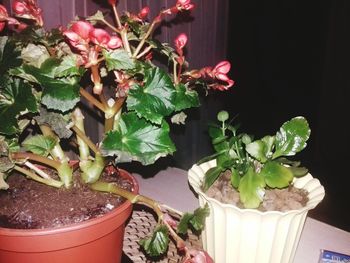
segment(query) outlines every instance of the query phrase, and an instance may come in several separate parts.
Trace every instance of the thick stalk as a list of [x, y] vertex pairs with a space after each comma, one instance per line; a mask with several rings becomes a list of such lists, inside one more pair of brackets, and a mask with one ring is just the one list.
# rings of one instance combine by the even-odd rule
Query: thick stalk
[[25, 175], [29, 178], [38, 182], [51, 186], [58, 188], [62, 187], [63, 183], [64, 182], [53, 180], [55, 179], [46, 179], [39, 176], [31, 172], [30, 171], [16, 165], [14, 168], [16, 171], [20, 172]]
[[94, 86], [93, 89], [93, 93], [99, 95], [101, 94], [103, 87], [102, 82], [101, 84], [101, 79], [99, 71], [99, 65], [97, 64], [93, 64], [92, 66], [91, 64], [91, 69]]
[[61, 163], [58, 161], [47, 158], [33, 153], [25, 152], [15, 152], [11, 153], [11, 159], [22, 160], [31, 160], [51, 167], [57, 170], [59, 167]]
[[146, 40], [147, 40], [147, 39], [151, 34], [154, 28], [157, 23], [157, 22], [155, 19], [150, 26], [148, 30], [139, 43], [132, 57], [135, 58], [136, 58], [144, 45]]
[[105, 125], [104, 127], [105, 133], [111, 130], [115, 127], [116, 120], [115, 117], [117, 116], [121, 109], [124, 103], [126, 98], [124, 97], [122, 98], [118, 98], [116, 102], [106, 111], [105, 117], [106, 117], [105, 121]]
[[95, 156], [95, 160], [94, 161], [90, 160], [86, 160], [80, 161], [79, 165], [82, 172], [83, 172], [81, 176], [81, 177], [85, 183], [95, 183], [100, 177], [105, 167], [105, 161], [101, 154], [97, 153]]
[[79, 148], [79, 152], [80, 160], [88, 160], [90, 156], [90, 150], [88, 145], [85, 141], [86, 133], [85, 135], [84, 121], [84, 117], [80, 109], [76, 108], [73, 112], [72, 114], [72, 118], [74, 123], [74, 125], [72, 128], [75, 132], [77, 136], [77, 141]]
[[103, 112], [107, 111], [106, 110], [106, 107], [99, 101], [97, 99], [84, 89], [82, 88], [80, 88], [80, 94], [87, 100], [92, 104]]

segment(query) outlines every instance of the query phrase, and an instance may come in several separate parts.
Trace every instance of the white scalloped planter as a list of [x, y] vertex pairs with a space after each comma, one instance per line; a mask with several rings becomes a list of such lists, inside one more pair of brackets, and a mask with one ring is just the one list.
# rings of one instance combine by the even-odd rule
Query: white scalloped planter
[[325, 192], [323, 187], [318, 180], [314, 178], [309, 174], [301, 178], [295, 179], [294, 186], [298, 188], [303, 188], [309, 192], [309, 200], [306, 206], [299, 210], [294, 210], [286, 212], [280, 212], [274, 211], [262, 212], [252, 209], [240, 209], [235, 206], [221, 203], [203, 193], [201, 187], [205, 172], [210, 168], [216, 166], [215, 160], [199, 165], [195, 165], [189, 170], [188, 175], [189, 183], [198, 194], [200, 207], [208, 203], [210, 208], [210, 214], [206, 220], [206, 226], [202, 234], [203, 247], [213, 258], [215, 262], [220, 263], [289, 263], [293, 262], [295, 254], [308, 211], [312, 209], [324, 198]]

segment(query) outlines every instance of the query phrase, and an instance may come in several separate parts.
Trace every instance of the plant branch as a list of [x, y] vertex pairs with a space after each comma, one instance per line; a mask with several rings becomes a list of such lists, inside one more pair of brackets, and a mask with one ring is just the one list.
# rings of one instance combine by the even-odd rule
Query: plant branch
[[84, 132], [79, 129], [75, 124], [71, 129], [76, 133], [78, 137], [84, 141], [95, 154], [100, 152], [99, 150], [93, 142], [88, 138]]
[[157, 20], [153, 20], [153, 21], [149, 28], [148, 29], [148, 30], [139, 43], [132, 57], [135, 58], [136, 58], [144, 45], [146, 40], [147, 40], [147, 39], [151, 34], [155, 26], [158, 22]]
[[62, 187], [63, 183], [63, 182], [52, 179], [46, 179], [39, 176], [35, 174], [30, 171], [16, 165], [15, 164], [14, 169], [19, 172], [20, 172], [25, 175], [31, 179], [44, 184], [58, 188]]
[[50, 136], [57, 139], [57, 142], [54, 147], [50, 152], [51, 156], [56, 160], [61, 162], [69, 160], [67, 156], [66, 156], [59, 143], [59, 139], [58, 137], [52, 130], [49, 126], [45, 125], [39, 125], [40, 129], [44, 136]]
[[80, 89], [80, 94], [92, 104], [99, 109], [104, 112], [106, 111], [106, 109], [104, 105], [88, 92], [85, 89], [81, 88]]
[[102, 22], [114, 31], [118, 33], [120, 33], [120, 30], [119, 29], [115, 27], [107, 21], [104, 19], [103, 20], [99, 20]]
[[115, 4], [113, 5], [112, 6], [113, 12], [115, 17], [118, 28], [119, 29], [123, 28], [122, 27], [122, 26], [119, 14]]
[[27, 152], [15, 152], [11, 153], [11, 159], [22, 160], [30, 160], [38, 162], [49, 166], [57, 170], [61, 164], [59, 161], [53, 160], [36, 154]]
[[33, 170], [39, 175], [43, 178], [48, 179], [48, 180], [52, 179], [49, 175], [39, 168], [30, 162], [28, 161], [27, 160], [24, 164], [24, 165]]

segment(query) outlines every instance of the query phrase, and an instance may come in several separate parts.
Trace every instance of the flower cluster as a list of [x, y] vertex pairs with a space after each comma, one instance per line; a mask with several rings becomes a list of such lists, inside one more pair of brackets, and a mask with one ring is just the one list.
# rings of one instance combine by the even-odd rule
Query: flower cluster
[[[0, 37], [0, 189], [7, 189], [6, 177], [14, 170], [25, 174], [28, 178], [53, 187], [73, 187], [72, 170], [68, 163], [69, 159], [61, 146], [62, 140], [73, 140], [79, 154], [79, 166], [82, 180], [95, 190], [104, 191], [112, 188], [108, 183], [104, 184], [99, 181], [107, 163], [117, 163], [137, 161], [145, 165], [152, 164], [159, 158], [174, 153], [175, 147], [170, 136], [170, 120], [177, 124], [184, 123], [185, 110], [199, 106], [199, 97], [198, 88], [218, 90], [228, 90], [234, 83], [228, 75], [231, 66], [228, 61], [219, 62], [215, 67], [207, 66], [201, 69], [190, 70], [184, 53], [189, 38], [183, 33], [179, 34], [172, 44], [162, 43], [152, 37], [155, 29], [165, 17], [189, 12], [195, 7], [191, 0], [179, 0], [169, 8], [161, 10], [153, 19], [149, 19], [150, 9], [146, 6], [134, 13], [130, 12], [119, 13], [116, 0], [108, 0], [115, 20], [115, 24], [109, 23], [102, 12], [98, 11], [91, 16], [74, 20], [66, 27], [60, 27], [48, 31], [43, 28], [42, 10], [37, 4], [37, 0], [13, 0], [12, 6], [14, 17], [10, 16], [8, 10], [0, 4], [0, 32], [6, 35]], [[177, 226], [172, 224], [156, 205], [151, 202], [160, 217], [159, 224], [165, 228], [160, 227], [159, 235], [167, 235], [169, 231], [180, 249], [185, 255], [185, 262], [211, 262], [206, 253], [189, 249], [176, 233]], [[97, 110], [104, 119], [104, 133], [101, 140], [93, 143], [85, 131], [83, 112], [78, 108], [82, 99], [88, 102], [93, 110]], [[34, 167], [31, 162], [44, 164], [56, 170], [59, 177], [55, 178]], [[153, 54], [164, 57], [168, 62], [164, 67], [158, 66], [153, 61]], [[193, 221], [204, 220], [192, 214]], [[152, 246], [156, 239], [145, 243]], [[115, 190], [117, 194], [124, 194]]]

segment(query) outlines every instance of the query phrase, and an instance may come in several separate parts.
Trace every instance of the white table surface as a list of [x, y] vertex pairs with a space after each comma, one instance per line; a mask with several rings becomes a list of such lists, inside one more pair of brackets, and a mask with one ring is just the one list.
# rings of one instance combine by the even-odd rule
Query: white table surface
[[[167, 168], [167, 169], [159, 172], [153, 177], [145, 179], [138, 174], [134, 174], [140, 185], [140, 194], [146, 195], [161, 202], [181, 211], [192, 211], [198, 207], [198, 200], [189, 188], [187, 180], [187, 172], [177, 168]], [[335, 251], [341, 253], [350, 255], [350, 233], [314, 219], [308, 217], [305, 224], [294, 262], [297, 263], [317, 263], [319, 258], [321, 249], [325, 249]]]

